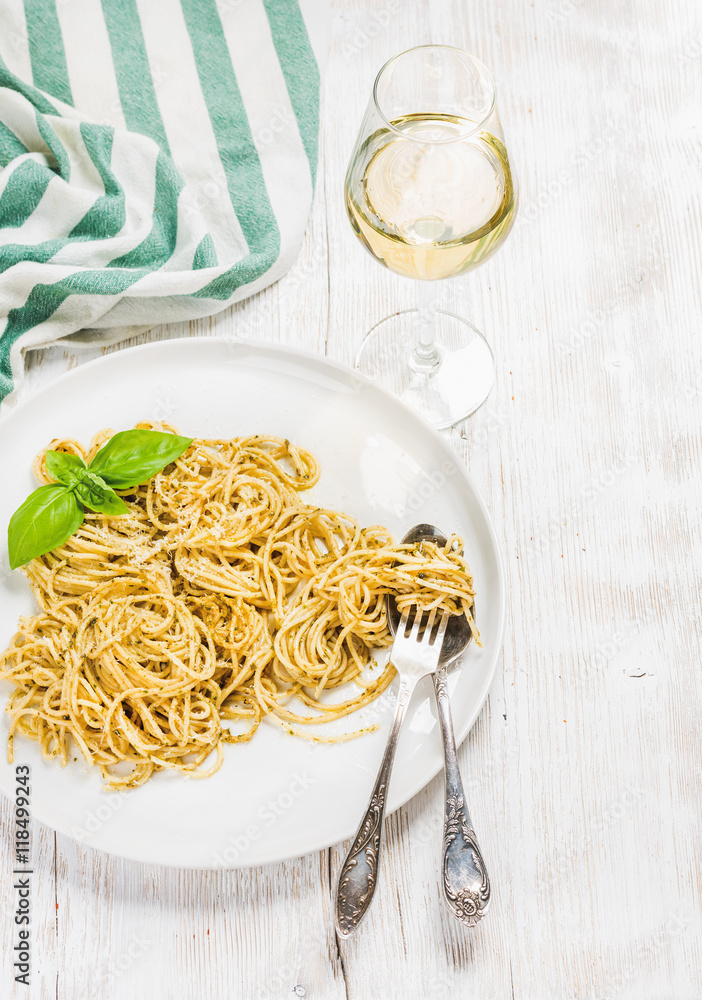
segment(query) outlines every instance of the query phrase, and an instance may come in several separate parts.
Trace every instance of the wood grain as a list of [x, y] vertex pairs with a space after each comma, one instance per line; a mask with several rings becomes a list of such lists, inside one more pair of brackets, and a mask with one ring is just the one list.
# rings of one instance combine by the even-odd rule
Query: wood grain
[[[702, 339], [700, 335], [702, 20], [693, 0], [546, 0], [467, 5], [460, 0], [338, 0], [324, 99], [321, 165], [312, 220], [297, 264], [281, 282], [225, 314], [216, 331], [299, 345], [349, 363], [365, 331], [383, 315], [411, 304], [412, 285], [378, 267], [356, 244], [344, 216], [341, 189], [347, 160], [375, 73], [386, 58], [417, 43], [446, 42], [473, 50], [494, 71], [506, 133], [521, 184], [521, 210], [514, 234], [487, 267], [447, 288], [447, 308], [463, 312], [485, 331], [497, 354], [498, 378], [488, 403], [449, 438], [479, 484], [502, 542], [508, 583], [508, 621], [502, 664], [484, 711], [459, 753], [470, 805], [495, 888], [491, 913], [473, 933], [458, 926], [440, 904], [438, 874], [442, 797], [440, 777], [390, 819], [381, 885], [370, 917], [355, 939], [338, 943], [332, 931], [331, 890], [344, 845], [282, 865], [239, 872], [179, 872], [104, 856], [34, 824], [34, 976], [31, 990], [11, 984], [12, 924], [3, 920], [0, 996], [63, 999], [295, 998], [370, 1000], [482, 997], [500, 1000], [698, 1000], [702, 993], [700, 894], [700, 640]], [[30, 356], [25, 393], [100, 352], [56, 348]], [[160, 327], [128, 343], [211, 332], [211, 320]], [[10, 901], [10, 803], [1, 801], [3, 899]]]

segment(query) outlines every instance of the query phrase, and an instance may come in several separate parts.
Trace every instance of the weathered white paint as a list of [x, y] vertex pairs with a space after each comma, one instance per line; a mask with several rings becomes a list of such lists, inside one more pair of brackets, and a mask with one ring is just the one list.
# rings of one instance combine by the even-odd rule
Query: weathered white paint
[[[297, 984], [314, 1000], [466, 997], [526, 1000], [698, 1000], [702, 993], [700, 898], [700, 637], [702, 341], [700, 335], [700, 127], [702, 23], [693, 0], [655, 0], [634, 6], [621, 0], [508, 0], [468, 5], [458, 0], [339, 0], [325, 96], [321, 170], [312, 222], [298, 263], [284, 280], [226, 314], [229, 333], [296, 344], [349, 363], [364, 331], [383, 314], [407, 306], [413, 286], [378, 267], [353, 241], [340, 200], [344, 170], [375, 72], [389, 55], [423, 41], [448, 42], [473, 50], [494, 70], [507, 137], [522, 186], [521, 221], [505, 246], [485, 268], [448, 288], [448, 307], [467, 312], [492, 340], [498, 361], [498, 382], [486, 406], [450, 437], [479, 484], [504, 544], [509, 604], [504, 660], [489, 700], [460, 755], [474, 817], [494, 882], [493, 910], [476, 932], [465, 932], [440, 907], [437, 874], [442, 794], [440, 778], [390, 819], [381, 886], [372, 914], [355, 940], [337, 945], [332, 931], [330, 879], [342, 861], [340, 847], [276, 867], [224, 873], [176, 872], [99, 855], [45, 828], [35, 828], [34, 986], [11, 988], [11, 922], [0, 921], [0, 996], [69, 999], [294, 998]], [[56, 348], [31, 357], [26, 392], [95, 353]], [[9, 805], [2, 801], [2, 900], [10, 902]], [[209, 320], [155, 329], [143, 339], [209, 333]]]

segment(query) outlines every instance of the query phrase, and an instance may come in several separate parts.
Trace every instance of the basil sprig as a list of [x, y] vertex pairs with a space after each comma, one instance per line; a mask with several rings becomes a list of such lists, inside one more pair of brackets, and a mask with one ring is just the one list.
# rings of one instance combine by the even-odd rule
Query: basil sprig
[[110, 516], [127, 514], [129, 507], [114, 489], [130, 489], [145, 482], [180, 456], [192, 442], [191, 438], [144, 429], [135, 429], [116, 433], [98, 452], [88, 466], [79, 456], [47, 450], [45, 461], [47, 471], [58, 482], [40, 487], [31, 494], [12, 516], [8, 529], [8, 546], [11, 569], [16, 568], [64, 544], [84, 521], [84, 508]]

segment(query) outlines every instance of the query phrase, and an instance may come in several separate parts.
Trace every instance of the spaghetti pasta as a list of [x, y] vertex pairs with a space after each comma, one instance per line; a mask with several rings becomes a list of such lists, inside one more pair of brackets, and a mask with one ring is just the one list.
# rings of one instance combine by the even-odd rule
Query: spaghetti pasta
[[[230, 439], [196, 439], [180, 457], [142, 486], [120, 491], [129, 513], [113, 517], [87, 512], [82, 526], [61, 546], [24, 567], [40, 609], [34, 617], [21, 619], [17, 633], [0, 659], [0, 675], [14, 684], [7, 706], [11, 719], [8, 756], [16, 733], [40, 743], [43, 755], [67, 763], [72, 739], [86, 761], [99, 766], [109, 788], [128, 788], [143, 784], [156, 770], [177, 769], [198, 778], [210, 775], [222, 765], [224, 744], [250, 740], [264, 717], [291, 733], [321, 742], [335, 742], [359, 735], [359, 731], [323, 736], [311, 724], [343, 718], [375, 699], [392, 682], [393, 666], [368, 672], [373, 650], [391, 643], [384, 598], [394, 593], [400, 611], [413, 604], [471, 616], [474, 591], [459, 540], [453, 535], [446, 544], [396, 545], [383, 526], [361, 527], [348, 515], [306, 503], [301, 496], [317, 482], [321, 470], [312, 454], [279, 437], [255, 436]], [[49, 447], [90, 460], [113, 432], [100, 431], [86, 451], [76, 440], [54, 440]], [[357, 690], [342, 702], [325, 701], [323, 693], [352, 681]], [[51, 482], [42, 451], [33, 462], [40, 483]], [[175, 432], [169, 425], [141, 422], [136, 426]], [[235, 719], [246, 728], [237, 734], [227, 723]]]

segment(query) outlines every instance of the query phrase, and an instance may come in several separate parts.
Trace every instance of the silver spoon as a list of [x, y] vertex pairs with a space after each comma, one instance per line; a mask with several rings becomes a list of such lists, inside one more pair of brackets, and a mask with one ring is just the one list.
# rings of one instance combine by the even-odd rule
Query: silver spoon
[[[459, 770], [447, 682], [447, 666], [458, 658], [472, 640], [472, 630], [467, 617], [462, 616], [450, 616], [437, 668], [433, 675], [444, 753], [445, 791], [445, 806], [441, 873], [445, 901], [454, 916], [469, 927], [475, 926], [487, 911], [490, 900], [490, 882], [465, 801], [465, 797]], [[425, 539], [433, 541], [442, 547], [448, 540], [434, 525], [420, 524], [412, 528], [402, 539], [403, 543], [418, 543]], [[393, 596], [388, 594], [387, 603], [389, 626], [394, 635], [401, 618]]]

